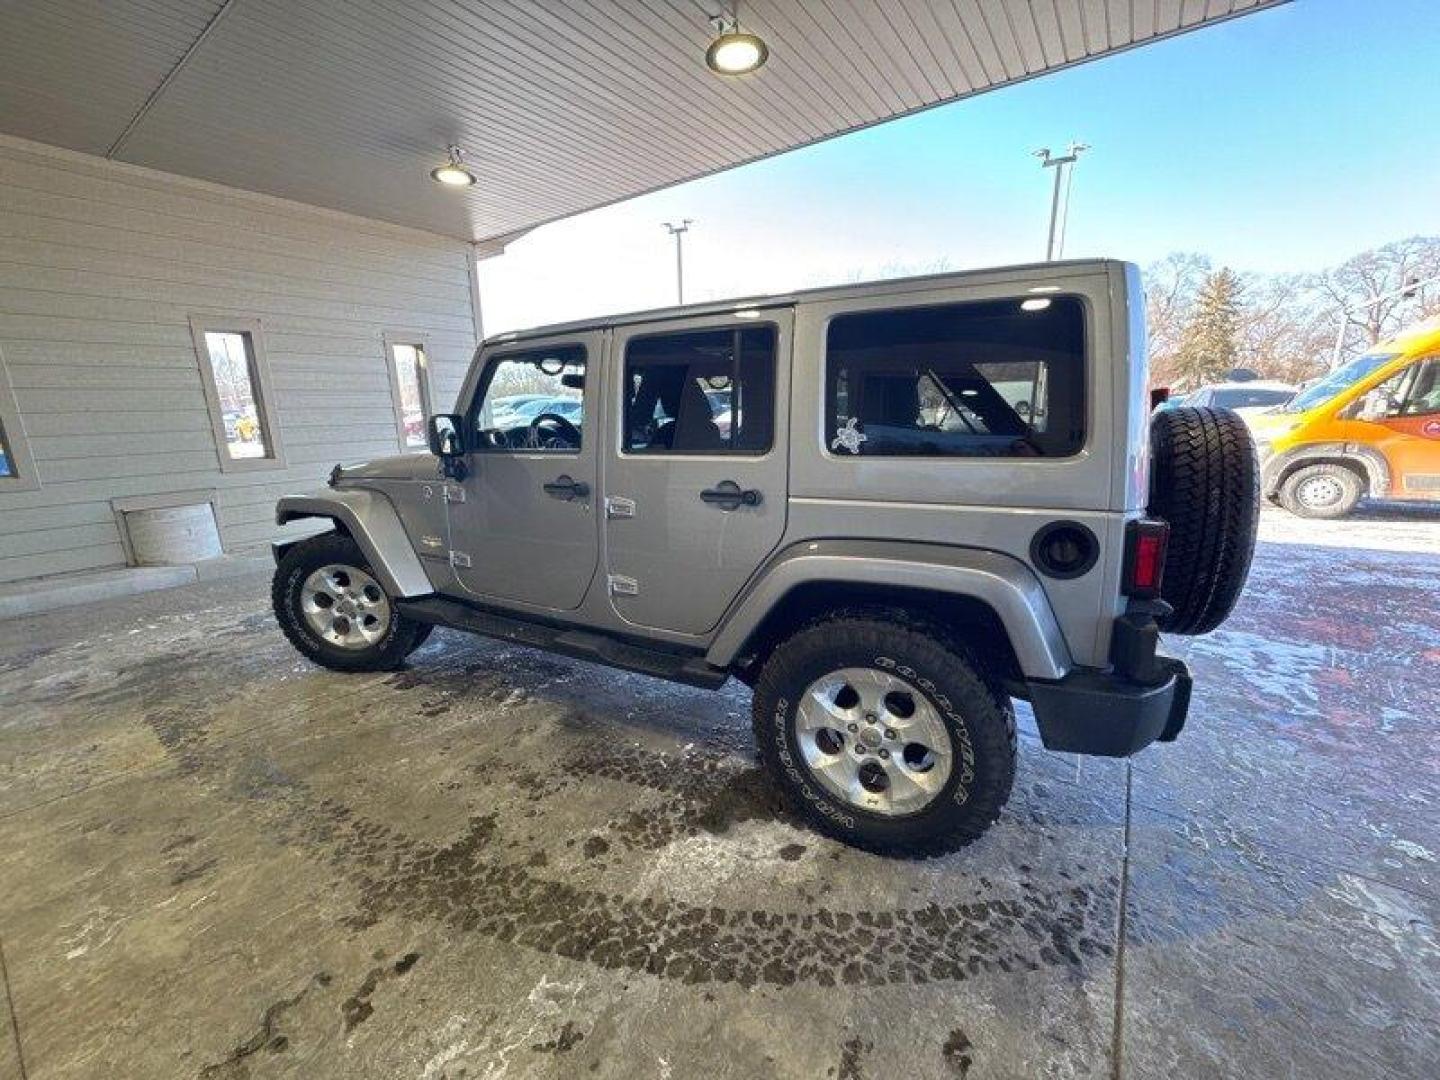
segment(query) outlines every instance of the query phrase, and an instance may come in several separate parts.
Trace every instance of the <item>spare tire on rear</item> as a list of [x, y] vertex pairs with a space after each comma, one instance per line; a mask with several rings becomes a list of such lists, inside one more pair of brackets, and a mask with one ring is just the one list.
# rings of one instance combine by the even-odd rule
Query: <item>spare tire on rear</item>
[[1149, 514], [1170, 524], [1168, 551], [1160, 594], [1174, 611], [1158, 621], [1161, 631], [1186, 635], [1206, 634], [1226, 619], [1241, 593], [1251, 563], [1259, 515], [1259, 481], [1255, 445], [1242, 419], [1231, 410], [1200, 407], [1177, 407], [1152, 415]]

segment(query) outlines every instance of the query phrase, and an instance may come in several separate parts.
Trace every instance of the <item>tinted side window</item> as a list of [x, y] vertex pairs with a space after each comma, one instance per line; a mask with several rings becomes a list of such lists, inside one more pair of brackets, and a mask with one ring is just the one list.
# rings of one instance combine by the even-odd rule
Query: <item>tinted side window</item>
[[660, 334], [633, 339], [626, 346], [624, 379], [625, 397], [624, 449], [631, 454], [699, 455], [712, 454], [760, 455], [769, 451], [774, 440], [776, 328], [772, 325]]
[[825, 446], [834, 454], [866, 456], [1059, 457], [1077, 453], [1084, 443], [1084, 320], [1081, 302], [1072, 296], [1040, 299], [995, 301], [852, 314], [834, 318], [827, 333]]

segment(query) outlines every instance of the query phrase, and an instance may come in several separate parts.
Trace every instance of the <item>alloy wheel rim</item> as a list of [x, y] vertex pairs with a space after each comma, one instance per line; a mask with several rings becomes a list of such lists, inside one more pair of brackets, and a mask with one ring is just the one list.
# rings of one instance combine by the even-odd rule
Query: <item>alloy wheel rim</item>
[[937, 798], [950, 777], [952, 762], [950, 735], [934, 703], [914, 685], [892, 672], [870, 667], [848, 667], [833, 671], [812, 682], [800, 699], [793, 720], [795, 738], [808, 772], [824, 790], [855, 808], [886, 817], [902, 817], [921, 812]]
[[373, 576], [361, 569], [343, 564], [329, 564], [314, 571], [305, 579], [300, 592], [300, 610], [309, 628], [326, 643], [350, 651], [363, 650], [377, 643], [384, 635], [391, 621], [391, 607], [385, 592]]

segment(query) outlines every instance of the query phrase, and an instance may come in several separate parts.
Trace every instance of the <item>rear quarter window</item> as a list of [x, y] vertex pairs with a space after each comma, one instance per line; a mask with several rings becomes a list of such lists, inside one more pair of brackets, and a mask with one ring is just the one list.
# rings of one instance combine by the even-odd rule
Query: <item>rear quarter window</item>
[[1063, 457], [1078, 454], [1085, 441], [1085, 336], [1083, 303], [1078, 297], [1058, 296], [864, 312], [835, 317], [827, 330], [825, 444], [835, 456], [1009, 457]]

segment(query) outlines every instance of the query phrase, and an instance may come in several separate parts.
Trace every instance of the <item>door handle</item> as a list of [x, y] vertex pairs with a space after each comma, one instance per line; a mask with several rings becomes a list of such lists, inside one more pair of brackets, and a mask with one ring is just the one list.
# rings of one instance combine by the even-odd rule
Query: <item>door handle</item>
[[570, 501], [587, 498], [590, 493], [590, 486], [585, 481], [577, 481], [563, 474], [554, 481], [543, 484], [543, 490], [552, 497], [564, 501]]
[[726, 480], [711, 488], [704, 489], [700, 493], [701, 500], [708, 504], [717, 506], [724, 511], [732, 511], [743, 505], [753, 507], [762, 503], [762, 493], [756, 489], [743, 489], [734, 480]]

